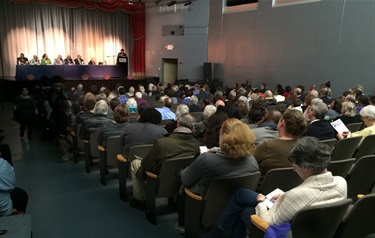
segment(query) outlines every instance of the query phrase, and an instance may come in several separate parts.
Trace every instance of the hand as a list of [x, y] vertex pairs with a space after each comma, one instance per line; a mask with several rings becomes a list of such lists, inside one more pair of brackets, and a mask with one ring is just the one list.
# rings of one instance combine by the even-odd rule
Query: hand
[[271, 201], [274, 201], [278, 199], [278, 198], [282, 196], [282, 194], [276, 194], [278, 195], [274, 195], [271, 199]]
[[265, 196], [263, 194], [259, 193], [257, 196], [257, 201], [259, 202], [263, 202], [265, 200]]

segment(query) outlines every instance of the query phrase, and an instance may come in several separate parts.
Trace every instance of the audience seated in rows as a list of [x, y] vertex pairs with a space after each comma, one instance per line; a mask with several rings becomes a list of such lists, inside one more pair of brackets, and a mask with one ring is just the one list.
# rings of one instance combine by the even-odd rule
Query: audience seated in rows
[[310, 122], [309, 126], [308, 126], [306, 131], [305, 136], [312, 136], [322, 140], [335, 138], [335, 131], [333, 127], [332, 127], [330, 123], [324, 120], [326, 114], [328, 110], [327, 104], [321, 101], [317, 100], [313, 101], [308, 110], [309, 110], [307, 115]]
[[261, 121], [259, 121], [258, 127], [252, 129], [256, 137], [255, 145], [261, 144], [264, 141], [271, 140], [275, 140], [279, 138], [279, 135], [277, 129], [277, 125], [281, 117], [281, 113], [277, 110], [272, 109], [274, 110], [269, 110], [264, 116]]
[[[237, 119], [232, 118], [226, 120], [223, 124], [220, 130], [220, 148], [212, 152], [204, 153], [197, 157], [193, 163], [181, 172], [181, 179], [183, 186], [188, 187], [195, 193], [204, 197], [211, 181], [218, 178], [241, 175], [246, 175], [258, 171], [258, 165], [253, 155], [255, 138], [254, 134], [248, 126]], [[182, 231], [185, 224], [185, 204], [184, 200], [185, 194], [182, 190], [177, 198], [178, 210], [178, 222], [176, 225], [176, 229]]]
[[97, 141], [98, 139], [98, 144], [101, 145], [106, 146], [106, 142], [108, 138], [112, 136], [121, 135], [123, 132], [128, 121], [129, 117], [129, 112], [127, 107], [123, 104], [119, 104], [115, 109], [113, 115], [113, 120], [105, 121], [101, 126], [98, 132]]
[[145, 182], [145, 171], [149, 171], [158, 175], [160, 171], [163, 162], [174, 157], [194, 156], [199, 154], [199, 148], [200, 144], [193, 134], [192, 130], [195, 122], [194, 117], [187, 113], [185, 113], [178, 117], [177, 122], [177, 128], [167, 137], [157, 139], [148, 153], [144, 158], [132, 161], [131, 166], [131, 170], [133, 185], [133, 197], [130, 201], [130, 206], [139, 209], [144, 209], [145, 201], [144, 180]]
[[270, 170], [276, 168], [291, 167], [291, 163], [288, 159], [288, 153], [291, 148], [296, 144], [297, 140], [304, 132], [306, 128], [306, 122], [301, 112], [294, 110], [287, 110], [281, 117], [277, 125], [277, 130], [280, 137], [276, 140], [268, 140], [258, 145], [254, 153], [254, 157], [255, 157], [259, 165], [259, 169], [263, 176]]
[[282, 194], [278, 194], [271, 198], [275, 201], [270, 210], [266, 205], [264, 195], [247, 189], [238, 189], [229, 201], [218, 222], [216, 227], [209, 232], [205, 237], [221, 237], [225, 231], [231, 233], [230, 237], [245, 238], [247, 228], [251, 228], [250, 215], [256, 214], [267, 223], [271, 225], [280, 225], [289, 223], [293, 218], [301, 209], [312, 206], [317, 205], [327, 204], [343, 200], [347, 198], [347, 185], [345, 179], [339, 176], [334, 176], [326, 169], [330, 162], [331, 154], [331, 149], [314, 137], [303, 137], [292, 147], [287, 157], [297, 173], [304, 181], [302, 184]]
[[375, 133], [375, 106], [371, 105], [369, 105], [365, 107], [360, 111], [360, 115], [363, 122], [366, 126], [367, 127], [359, 131], [352, 133], [348, 132], [344, 132], [341, 134], [337, 134], [337, 138], [340, 140], [346, 137], [351, 137], [362, 136], [360, 143], [369, 135], [374, 135]]
[[155, 108], [161, 113], [162, 117], [162, 120], [175, 120], [176, 118], [176, 114], [171, 110], [173, 103], [172, 99], [168, 97], [164, 99], [163, 106], [162, 108]]
[[159, 126], [161, 119], [161, 115], [156, 109], [152, 108], [145, 108], [140, 115], [139, 122], [131, 123], [126, 123], [122, 131], [122, 142], [124, 146], [123, 154], [126, 158], [129, 154], [130, 148], [135, 145], [150, 144], [154, 144], [155, 140], [168, 134], [168, 132], [163, 128]]

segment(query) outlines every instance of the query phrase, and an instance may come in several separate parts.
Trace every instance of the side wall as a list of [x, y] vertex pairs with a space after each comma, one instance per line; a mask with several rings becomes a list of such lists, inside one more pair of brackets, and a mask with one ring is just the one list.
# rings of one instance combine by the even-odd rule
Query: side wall
[[214, 72], [215, 78], [223, 81], [225, 85], [229, 86], [249, 80], [254, 86], [259, 87], [260, 83], [266, 82], [268, 87], [273, 88], [278, 84], [294, 86], [301, 84], [305, 85], [307, 89], [313, 83], [319, 85], [331, 80], [334, 96], [338, 96], [344, 91], [359, 84], [364, 85], [366, 94], [375, 94], [374, 66], [375, 62], [375, 1], [369, 0], [324, 0], [317, 2], [272, 8], [272, 0], [260, 0], [257, 10], [228, 14], [222, 14], [222, 2], [218, 0], [211, 0], [208, 45], [208, 61], [215, 63]]
[[[210, 0], [199, 0], [194, 2], [189, 6], [191, 11], [182, 13], [159, 13], [159, 6], [155, 5], [154, 1], [148, 2], [146, 6], [146, 75], [151, 76], [161, 76], [162, 58], [173, 58], [178, 59], [178, 79], [187, 79], [194, 81], [203, 77], [203, 63], [207, 61], [207, 53], [209, 8]], [[173, 35], [167, 36], [162, 36], [162, 25], [184, 25], [186, 33], [182, 36]], [[169, 51], [164, 47], [167, 45], [173, 45], [174, 49]], [[161, 5], [164, 4], [165, 0]]]

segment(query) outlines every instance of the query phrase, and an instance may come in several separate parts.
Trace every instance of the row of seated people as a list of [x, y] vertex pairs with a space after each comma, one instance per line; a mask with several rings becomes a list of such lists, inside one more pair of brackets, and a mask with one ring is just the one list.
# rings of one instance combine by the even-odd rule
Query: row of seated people
[[[281, 117], [278, 121], [277, 128], [279, 136], [279, 141], [292, 141], [293, 143], [284, 153], [275, 153], [274, 159], [275, 159], [277, 163], [284, 157], [279, 155], [284, 155], [285, 160], [288, 161], [288, 166], [290, 166], [290, 161], [287, 160], [288, 151], [296, 142], [298, 137], [303, 134], [306, 126], [306, 123], [302, 113], [296, 110], [287, 110]], [[138, 172], [139, 168], [142, 168], [142, 162], [138, 161], [134, 162], [133, 177], [136, 178], [142, 177], [142, 173]], [[268, 155], [273, 150], [268, 148], [265, 143], [261, 143], [255, 150], [254, 155], [257, 161], [261, 157], [256, 155], [258, 148], [261, 148], [264, 146], [263, 150], [267, 150], [264, 154]], [[142, 208], [142, 200], [133, 199], [132, 205], [139, 208]], [[281, 147], [280, 145], [276, 145], [273, 149]], [[179, 227], [183, 227], [183, 224], [179, 224], [178, 228]], [[255, 144], [255, 136], [254, 138], [254, 142], [249, 144]], [[240, 138], [244, 137], [247, 138], [247, 136], [239, 136]], [[185, 117], [189, 118], [188, 113]], [[157, 143], [155, 141], [154, 145], [155, 147]], [[177, 125], [178, 123], [179, 120], [177, 118]], [[191, 133], [192, 128], [188, 133]], [[153, 153], [150, 157], [155, 155]], [[159, 171], [152, 171], [156, 173]], [[283, 130], [285, 134], [283, 136]], [[262, 152], [260, 149], [258, 152]], [[288, 117], [289, 119], [289, 125], [288, 122]], [[260, 163], [258, 162], [261, 168]]]

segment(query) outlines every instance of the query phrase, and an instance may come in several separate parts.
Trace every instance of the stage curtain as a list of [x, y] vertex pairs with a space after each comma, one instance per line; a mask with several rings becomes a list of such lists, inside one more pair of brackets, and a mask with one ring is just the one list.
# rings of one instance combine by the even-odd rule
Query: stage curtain
[[145, 40], [145, 12], [144, 10], [139, 13], [140, 14], [135, 14], [130, 16], [131, 29], [133, 33], [133, 47], [132, 58], [133, 76], [144, 76], [145, 74]]
[[[62, 25], [75, 25], [75, 23], [85, 24], [88, 25], [86, 21], [90, 19], [96, 23], [93, 23], [104, 28], [111, 28], [124, 26], [123, 31], [125, 35], [131, 33], [133, 42], [126, 44], [127, 40], [123, 40], [126, 45], [121, 46], [117, 42], [114, 44], [119, 46], [118, 48], [132, 47], [131, 50], [128, 48], [128, 52], [131, 57], [129, 58], [130, 68], [130, 73], [134, 76], [143, 76], [145, 73], [145, 7], [143, 3], [135, 3], [131, 4], [127, 1], [115, 1], [103, 0], [100, 2], [90, 2], [79, 0], [70, 0], [69, 2], [65, 0], [11, 0], [12, 2], [19, 3], [31, 3], [36, 2], [45, 5], [51, 3], [64, 8], [77, 8], [82, 7], [91, 10], [99, 10], [103, 12], [115, 14], [120, 11], [127, 13], [130, 19], [131, 31], [127, 30], [128, 25], [121, 22], [116, 23], [118, 26], [108, 25], [107, 21], [103, 22], [99, 19], [95, 19], [91, 16], [87, 16], [86, 20], [84, 15], [80, 18], [75, 18], [71, 23], [67, 22], [68, 16], [63, 21]], [[75, 30], [73, 36], [76, 48], [78, 44], [78, 49], [70, 52], [73, 56], [73, 52], [81, 53], [80, 48], [88, 48], [87, 53], [82, 53], [88, 59], [84, 61], [87, 63], [91, 57], [97, 58], [97, 61], [106, 61], [107, 57], [111, 57], [109, 61], [113, 62], [112, 57], [114, 58], [117, 53], [110, 54], [104, 53], [98, 56], [98, 53], [93, 54], [90, 52], [103, 52], [108, 46], [99, 43], [91, 42], [86, 42], [85, 38], [87, 34], [90, 35], [97, 34], [96, 29], [93, 33], [91, 26], [81, 30]], [[21, 52], [27, 52], [28, 47], [24, 47], [17, 45], [18, 50], [16, 56]], [[40, 47], [41, 43], [36, 43], [39, 52], [42, 49], [47, 52], [47, 47], [45, 42], [43, 47]], [[14, 52], [12, 55], [8, 53], [5, 57], [15, 58]], [[44, 20], [35, 15], [35, 21], [42, 21]], [[36, 52], [32, 51], [33, 53], [28, 53], [29, 58]], [[61, 50], [60, 44], [56, 43], [58, 49]], [[27, 19], [23, 19], [24, 22], [28, 22], [31, 18]], [[52, 54], [50, 58], [54, 58], [57, 56]], [[109, 31], [112, 29], [104, 29], [103, 31]], [[107, 36], [113, 34], [108, 32]], [[129, 36], [123, 36], [121, 37], [129, 38]], [[44, 35], [44, 31], [42, 28], [41, 30]], [[52, 38], [61, 38], [55, 36]], [[18, 17], [15, 21], [19, 21]], [[13, 47], [16, 43], [12, 43]], [[24, 15], [18, 14], [22, 17]], [[12, 68], [14, 68], [11, 61]]]

